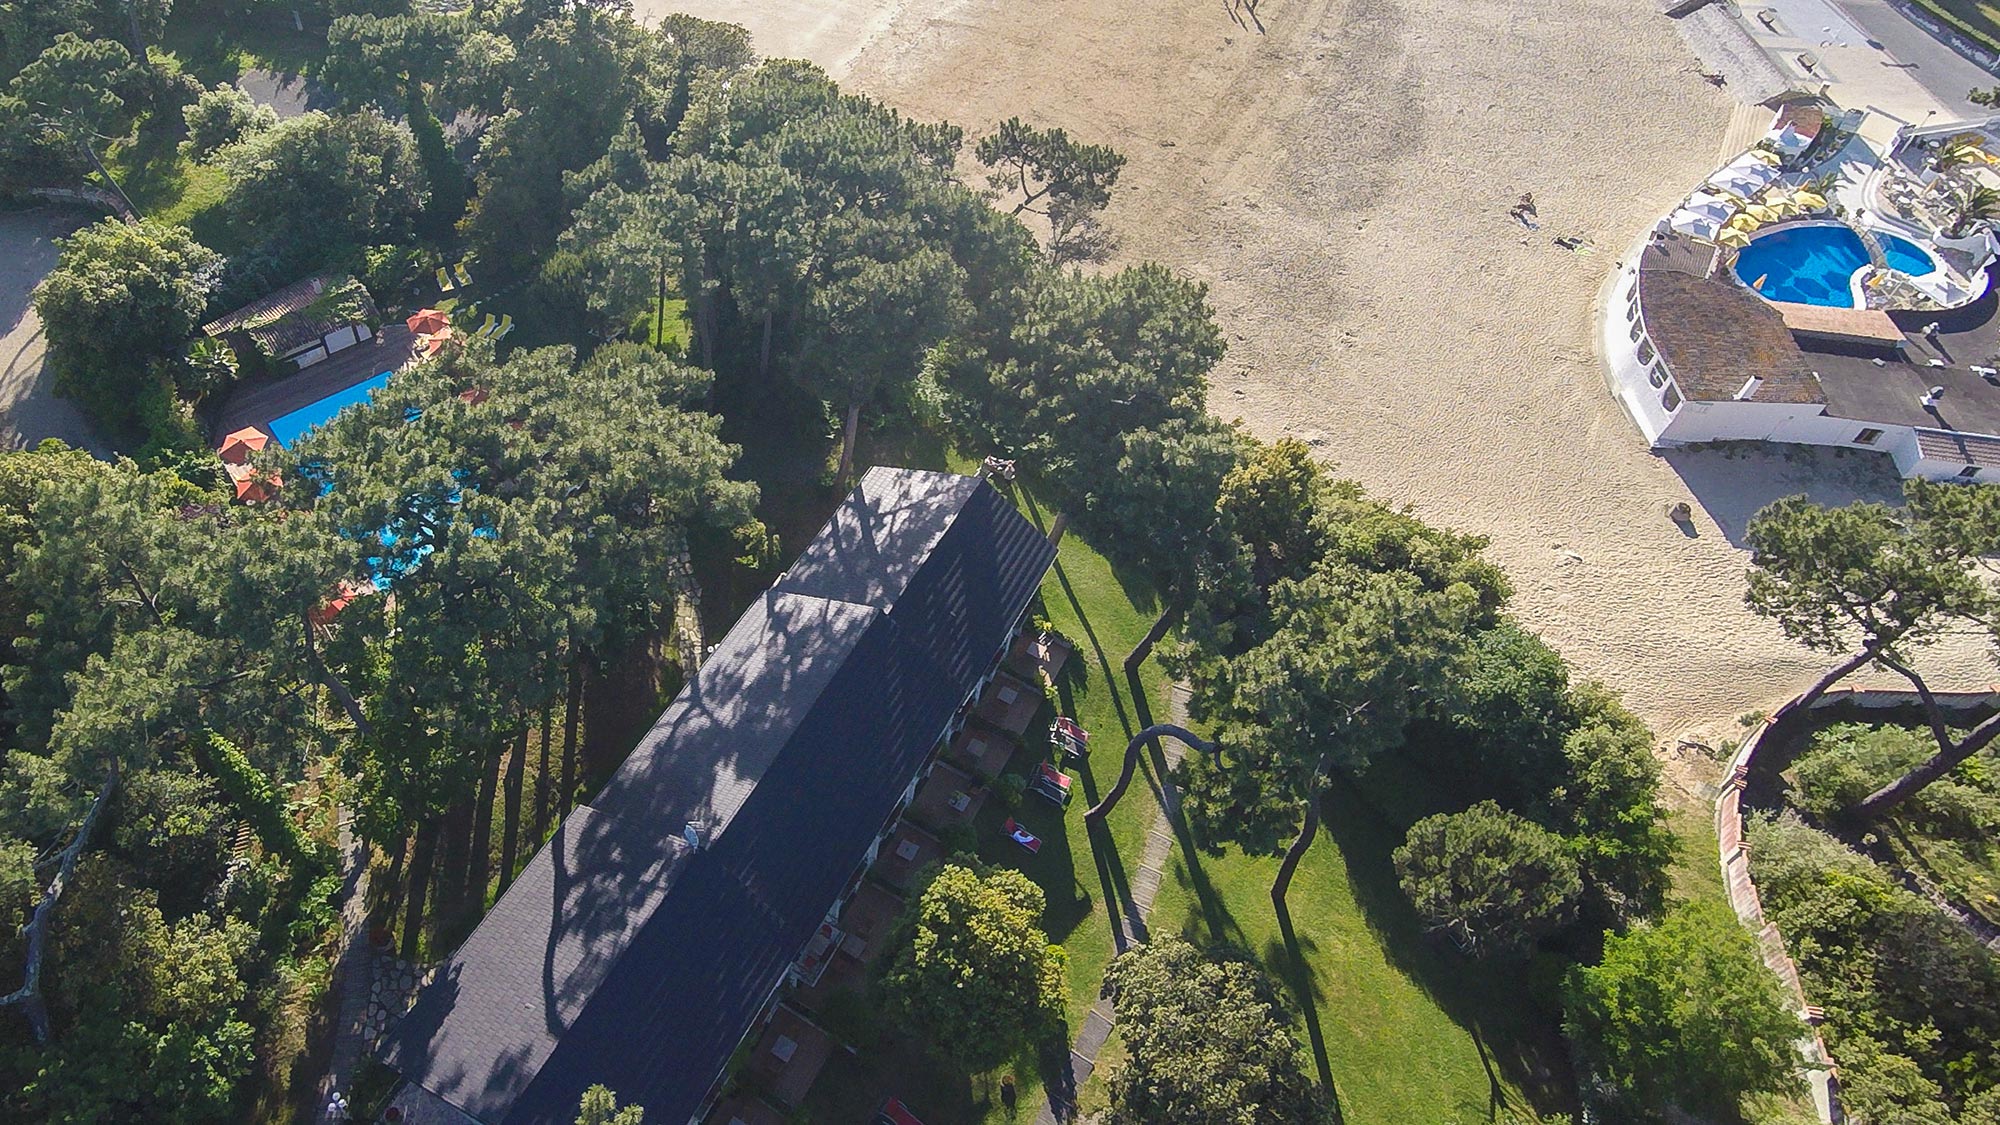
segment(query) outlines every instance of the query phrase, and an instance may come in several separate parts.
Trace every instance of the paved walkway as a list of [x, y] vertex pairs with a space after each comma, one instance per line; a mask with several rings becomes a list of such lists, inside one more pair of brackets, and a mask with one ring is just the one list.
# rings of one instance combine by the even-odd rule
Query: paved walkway
[[[1129, 881], [1131, 900], [1126, 909], [1114, 918], [1113, 941], [1119, 954], [1150, 939], [1145, 921], [1162, 883], [1164, 867], [1176, 842], [1172, 829], [1182, 824], [1180, 794], [1167, 775], [1159, 777], [1164, 813], [1149, 829], [1144, 851]], [[1070, 1079], [1063, 1090], [1061, 1082], [1046, 1090], [1047, 1096], [1034, 1125], [1059, 1125], [1076, 1119], [1075, 1094], [1094, 1072], [1095, 1061], [1112, 1030], [1116, 1012], [1109, 998], [1100, 997], [1085, 1018], [1069, 1053]], [[1185, 723], [1186, 689], [1177, 684], [1170, 688], [1170, 713], [1174, 722]], [[1181, 762], [1187, 749], [1175, 739], [1159, 739], [1159, 745], [1170, 770]]]
[[353, 835], [350, 815], [343, 809], [339, 840], [343, 863], [342, 947], [334, 972], [332, 987], [340, 996], [333, 1048], [326, 1073], [319, 1079], [314, 1107], [322, 1110], [334, 1092], [350, 1093], [355, 1073], [365, 1052], [364, 1025], [368, 1011], [374, 966], [365, 925], [370, 853], [366, 843]]

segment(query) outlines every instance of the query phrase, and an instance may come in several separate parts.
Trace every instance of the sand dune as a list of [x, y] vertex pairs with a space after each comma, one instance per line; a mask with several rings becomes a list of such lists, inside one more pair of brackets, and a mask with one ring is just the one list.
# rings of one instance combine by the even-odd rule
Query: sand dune
[[[1605, 390], [1591, 341], [1595, 298], [1624, 245], [1715, 165], [1733, 104], [1703, 80], [1668, 22], [1645, 0], [1536, 0], [1523, 4], [1390, 0], [1263, 0], [1261, 29], [1239, 23], [1223, 0], [899, 0], [839, 4], [641, 0], [642, 12], [676, 9], [747, 24], [761, 54], [811, 57], [848, 84], [921, 117], [953, 119], [975, 133], [1012, 114], [1113, 144], [1131, 158], [1108, 220], [1123, 240], [1121, 259], [1157, 258], [1208, 282], [1230, 342], [1211, 404], [1264, 436], [1299, 435], [1376, 493], [1444, 523], [1484, 533], [1516, 585], [1518, 613], [1585, 671], [1616, 686], [1664, 733], [1771, 705], [1799, 689], [1822, 665], [1742, 607], [1742, 521], [1764, 501], [1804, 490], [1831, 500], [1896, 494], [1886, 462], [1779, 453], [1652, 455]], [[1968, 647], [1933, 660], [1947, 682], [1984, 682], [1991, 665]], [[1664, 506], [1682, 498], [1698, 504], [1693, 537], [1663, 518]], [[1506, 208], [1530, 190], [1539, 206], [1539, 230], [1508, 219]], [[1586, 239], [1595, 252], [1576, 254], [1551, 244], [1558, 234]]]

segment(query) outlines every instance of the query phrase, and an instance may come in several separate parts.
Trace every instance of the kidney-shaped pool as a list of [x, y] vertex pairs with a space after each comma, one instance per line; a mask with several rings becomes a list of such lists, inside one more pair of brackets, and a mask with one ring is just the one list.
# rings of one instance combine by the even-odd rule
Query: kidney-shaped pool
[[[1757, 236], [1739, 252], [1734, 269], [1739, 278], [1769, 300], [1845, 308], [1857, 307], [1854, 275], [1869, 263], [1869, 256], [1858, 235], [1843, 224], [1827, 223], [1807, 225], [1787, 225]], [[1936, 261], [1923, 248], [1898, 236], [1876, 232], [1890, 268], [1916, 277], [1938, 269]]]

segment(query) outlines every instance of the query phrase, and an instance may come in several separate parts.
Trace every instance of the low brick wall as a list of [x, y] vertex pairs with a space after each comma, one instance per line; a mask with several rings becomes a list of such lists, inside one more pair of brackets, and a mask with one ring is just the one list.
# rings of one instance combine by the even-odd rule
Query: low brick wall
[[[1756, 755], [1765, 744], [1782, 745], [1811, 731], [1816, 713], [1839, 706], [1864, 712], [1909, 709], [1921, 705], [1916, 693], [1910, 690], [1838, 689], [1828, 692], [1806, 709], [1799, 709], [1796, 698], [1781, 707], [1746, 738], [1731, 761], [1716, 807], [1716, 827], [1721, 865], [1729, 900], [1738, 917], [1757, 934], [1765, 963], [1779, 979], [1811, 1030], [1798, 1045], [1819, 1120], [1829, 1125], [1844, 1121], [1839, 1105], [1837, 1069], [1817, 1028], [1822, 1013], [1807, 998], [1796, 966], [1776, 925], [1765, 918], [1756, 886], [1751, 878], [1749, 850], [1744, 840], [1743, 797]], [[1947, 711], [1971, 711], [2000, 706], [2000, 692], [1964, 693], [1933, 693]]]

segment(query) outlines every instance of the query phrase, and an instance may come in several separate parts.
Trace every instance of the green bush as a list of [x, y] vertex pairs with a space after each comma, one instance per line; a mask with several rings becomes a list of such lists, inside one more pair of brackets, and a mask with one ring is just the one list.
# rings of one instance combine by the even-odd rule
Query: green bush
[[[1841, 812], [1936, 753], [1936, 743], [1927, 731], [1902, 726], [1846, 723], [1829, 727], [1817, 734], [1792, 769], [1796, 784], [1795, 804], [1823, 822], [1836, 819]], [[1971, 759], [1915, 795], [1893, 814], [1899, 819], [1946, 835], [1974, 836], [2000, 829], [2000, 784], [1996, 784], [1995, 755], [1990, 751]]]
[[227, 84], [219, 84], [201, 95], [181, 111], [187, 127], [187, 139], [180, 144], [182, 153], [192, 159], [199, 160], [228, 145], [275, 126], [278, 120], [272, 108], [257, 103], [237, 87]]
[[[1857, 1041], [1860, 1054], [1893, 1054], [1914, 1065], [1952, 1101], [2000, 1082], [2000, 962], [1965, 930], [1897, 883], [1867, 858], [1789, 814], [1753, 818], [1747, 827], [1755, 877], [1767, 916], [1780, 928], [1799, 966], [1808, 996], [1828, 1014], [1824, 1030], [1834, 1057], [1844, 1062], [1847, 1043]], [[1886, 1087], [1904, 1089], [1903, 1062], [1884, 1058], [1874, 1072]]]

